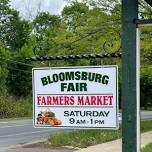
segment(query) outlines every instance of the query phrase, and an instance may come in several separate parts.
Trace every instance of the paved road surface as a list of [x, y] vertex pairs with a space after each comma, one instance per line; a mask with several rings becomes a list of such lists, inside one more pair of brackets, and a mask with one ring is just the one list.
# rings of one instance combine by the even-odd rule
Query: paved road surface
[[37, 129], [33, 128], [32, 120], [18, 120], [12, 121], [14, 120], [8, 121], [4, 120], [6, 121], [0, 121], [0, 150], [2, 149], [14, 147], [14, 146], [37, 142], [37, 141], [41, 141], [47, 139], [50, 133], [52, 133], [52, 134], [63, 130], [61, 129]]
[[[52, 134], [58, 132], [63, 131], [63, 129], [37, 129], [33, 128], [32, 121], [33, 120], [9, 120], [11, 121], [5, 120], [1, 120], [0, 123], [0, 150], [1, 150], [13, 147], [18, 145], [18, 146], [20, 145], [37, 142], [38, 141], [44, 140], [48, 138], [49, 134]], [[152, 111], [150, 112], [142, 112], [142, 120], [145, 119], [152, 119]]]
[[152, 120], [152, 111], [142, 111], [141, 114], [141, 119], [144, 120]]
[[[141, 114], [141, 120], [152, 120], [152, 111], [142, 111]], [[120, 123], [122, 119], [122, 114], [120, 112], [119, 114], [119, 119]]]

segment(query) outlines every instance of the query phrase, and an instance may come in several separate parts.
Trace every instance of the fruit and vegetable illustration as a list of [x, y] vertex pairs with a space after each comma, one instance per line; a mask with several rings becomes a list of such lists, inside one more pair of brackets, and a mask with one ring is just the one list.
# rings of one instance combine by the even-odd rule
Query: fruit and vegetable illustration
[[41, 111], [37, 116], [37, 124], [45, 125], [49, 125], [54, 126], [61, 125], [62, 124], [61, 119], [60, 121], [57, 117], [56, 119], [55, 113], [54, 113], [50, 111]]

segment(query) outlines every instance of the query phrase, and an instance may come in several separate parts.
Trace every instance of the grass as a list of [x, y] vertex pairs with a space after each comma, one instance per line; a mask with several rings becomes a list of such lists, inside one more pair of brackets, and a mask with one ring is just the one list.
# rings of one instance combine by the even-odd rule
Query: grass
[[152, 143], [149, 144], [140, 151], [142, 152], [152, 152]]
[[113, 140], [121, 137], [120, 132], [121, 131], [112, 131], [90, 130], [77, 130], [75, 131], [63, 133], [60, 133], [53, 136], [48, 139], [48, 143], [51, 143], [51, 146], [55, 147], [64, 146], [81, 147], [79, 148], [89, 147], [87, 146], [98, 144], [104, 142], [111, 141]]
[[0, 96], [0, 119], [12, 118], [31, 117], [32, 117], [32, 100], [28, 98], [26, 99], [16, 99], [12, 97], [4, 96]]
[[152, 111], [152, 106], [148, 106], [146, 110], [144, 108], [144, 107], [139, 108], [142, 110], [140, 111]]
[[142, 121], [141, 124], [141, 132], [143, 132], [152, 131], [152, 120], [148, 120], [146, 121]]
[[[43, 143], [44, 145], [53, 147], [68, 146], [83, 148], [93, 145], [99, 144], [110, 141], [121, 138], [121, 126], [120, 129], [116, 131], [104, 130], [77, 130], [66, 132], [59, 133], [50, 136], [47, 142]], [[141, 122], [141, 131], [144, 132], [152, 130], [152, 121], [145, 121]]]

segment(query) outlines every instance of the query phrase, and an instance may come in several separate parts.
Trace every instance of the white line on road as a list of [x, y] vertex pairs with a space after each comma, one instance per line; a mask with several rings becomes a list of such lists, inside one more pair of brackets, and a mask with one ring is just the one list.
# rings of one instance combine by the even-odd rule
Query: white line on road
[[[23, 135], [31, 134], [42, 133], [50, 131], [48, 130], [44, 130], [46, 131], [42, 131], [28, 132], [24, 132], [16, 134], [13, 134], [0, 136], [0, 138], [9, 137]], [[58, 128], [58, 130], [59, 130], [59, 129]], [[57, 130], [56, 129], [56, 131], [57, 131]]]
[[14, 123], [12, 124], [17, 123], [25, 123], [32, 122], [32, 119], [26, 120], [6, 120], [0, 119], [0, 124], [3, 123], [1, 124], [11, 123], [9, 124]]
[[[23, 125], [13, 125], [1, 126], [0, 129], [7, 128], [15, 127], [28, 126], [30, 124], [23, 124], [25, 125], [21, 124]], [[32, 127], [32, 124], [31, 125]]]

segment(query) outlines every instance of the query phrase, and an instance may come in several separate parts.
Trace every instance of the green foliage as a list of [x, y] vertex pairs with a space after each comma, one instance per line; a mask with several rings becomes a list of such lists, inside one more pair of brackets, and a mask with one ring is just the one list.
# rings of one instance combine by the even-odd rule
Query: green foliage
[[[65, 28], [59, 29], [58, 33], [57, 34], [53, 39], [54, 44], [56, 44], [56, 47], [52, 48], [49, 52], [49, 54], [53, 55], [78, 54], [97, 53], [101, 53], [117, 51], [120, 47], [120, 37], [119, 33], [120, 27], [119, 23], [118, 23], [115, 18], [116, 23], [114, 22], [113, 24], [113, 19], [111, 15], [106, 13], [103, 9], [98, 7], [94, 7], [90, 10], [86, 3], [80, 3], [76, 1], [70, 3], [70, 5], [65, 7], [62, 12], [62, 24], [63, 22]], [[73, 64], [77, 65], [78, 61]], [[90, 62], [86, 62], [87, 66]], [[109, 65], [110, 61], [108, 61]], [[104, 64], [103, 61], [102, 64]]]
[[[47, 142], [43, 143], [46, 145], [53, 147], [68, 146], [84, 148], [89, 146], [99, 144], [110, 141], [121, 138], [121, 134], [122, 130], [120, 125], [120, 129], [116, 131], [104, 130], [77, 130], [65, 132], [57, 133], [52, 136], [51, 134]], [[151, 131], [152, 129], [151, 124], [152, 126], [152, 122], [151, 120], [149, 121], [142, 121], [141, 124], [141, 132]]]
[[151, 40], [152, 42], [152, 27], [144, 27], [142, 28], [141, 29], [141, 65], [145, 66], [143, 65], [147, 64], [152, 65], [152, 62], [148, 62], [150, 61], [146, 58], [149, 56], [152, 56], [152, 50], [151, 52], [152, 45]]
[[143, 132], [152, 131], [152, 126], [151, 128], [152, 124], [152, 120], [148, 121], [142, 121], [141, 124], [141, 132]]
[[2, 94], [6, 93], [6, 86], [5, 85], [8, 74], [7, 64], [7, 60], [9, 57], [9, 52], [5, 50], [1, 42], [0, 45], [0, 91], [1, 89], [0, 94]]
[[75, 32], [76, 29], [80, 26], [86, 26], [87, 18], [86, 19], [86, 14], [89, 10], [89, 9], [88, 5], [87, 7], [85, 3], [73, 2], [72, 2], [70, 6], [65, 6], [65, 7], [62, 12], [63, 21], [67, 24], [68, 29]]
[[[0, 15], [0, 40], [4, 45], [0, 45], [0, 73], [1, 71], [0, 80], [0, 89], [5, 90], [7, 89], [11, 95], [24, 97], [31, 94], [31, 68], [33, 67], [9, 61], [7, 59], [34, 65], [35, 66], [65, 66], [88, 65], [97, 65], [116, 64], [120, 66], [119, 74], [121, 71], [121, 60], [115, 59], [95, 59], [85, 60], [87, 59], [64, 61], [52, 61], [43, 63], [39, 62], [25, 62], [25, 57], [36, 55], [50, 55], [54, 56], [61, 55], [70, 55], [94, 53], [108, 53], [120, 50], [121, 36], [121, 23], [120, 25], [121, 4], [119, 0], [82, 0], [81, 2], [77, 0], [67, 0], [69, 5], [65, 6], [61, 14], [62, 15], [52, 15], [47, 12], [40, 12], [33, 21], [26, 21], [19, 16], [19, 12], [11, 8], [9, 0], [0, 0], [0, 7], [1, 8]], [[152, 41], [152, 27], [145, 27], [141, 29], [141, 65], [146, 67], [151, 65], [152, 61], [147, 60], [147, 56], [152, 55], [151, 49], [152, 47], [151, 39]], [[147, 72], [141, 73], [141, 96], [142, 102], [141, 104], [145, 106], [151, 104], [152, 99], [150, 85], [151, 87], [151, 71]], [[142, 0], [140, 0], [140, 12], [139, 16], [143, 18], [151, 18], [151, 11], [149, 6]], [[121, 74], [118, 76], [121, 82]], [[5, 86], [7, 79], [7, 88]], [[119, 93], [120, 97], [121, 93]]]
[[8, 73], [7, 84], [8, 92], [12, 95], [14, 95], [20, 97], [25, 97], [29, 95], [31, 95], [32, 83], [32, 68], [34, 65], [32, 66], [32, 62], [29, 62], [25, 60], [26, 57], [33, 56], [33, 49], [35, 45], [35, 39], [32, 37], [30, 37], [28, 41], [21, 49], [16, 56], [11, 59], [11, 62], [8, 63], [8, 67], [9, 71]]
[[4, 39], [6, 39], [7, 31], [10, 25], [9, 22], [10, 24], [10, 17], [11, 19], [10, 11], [9, 0], [1, 0], [0, 3], [0, 10], [1, 8], [0, 15], [0, 30], [1, 32], [0, 37], [0, 41], [2, 41], [5, 45], [6, 40]]
[[[14, 95], [18, 97], [25, 97], [29, 95], [31, 95], [32, 83], [32, 66], [28, 66], [23, 64], [9, 64], [9, 70], [8, 77], [7, 81], [8, 91], [11, 95]], [[17, 61], [22, 63], [24, 61], [23, 58], [22, 58], [18, 56], [16, 59]], [[24, 63], [26, 64], [25, 61]]]
[[4, 43], [6, 48], [13, 52], [18, 50], [19, 49], [25, 44], [27, 39], [30, 32], [30, 27], [28, 22], [24, 20], [22, 20], [19, 16], [19, 12], [18, 12], [10, 7], [10, 1], [8, 0], [1, 0], [0, 3], [0, 10], [1, 8], [0, 15], [0, 29], [1, 33], [0, 36], [0, 40]]
[[147, 145], [140, 151], [143, 152], [151, 152], [152, 150], [152, 143], [151, 143]]
[[151, 101], [152, 97], [152, 72], [151, 68], [147, 69], [147, 68], [143, 70], [142, 69], [141, 81], [140, 80], [141, 86], [141, 106], [143, 106], [145, 110], [149, 109], [147, 108], [151, 106], [152, 108], [152, 99]]
[[59, 16], [54, 15], [50, 15], [50, 14], [46, 12], [42, 12], [38, 14], [38, 17], [37, 15], [33, 22], [34, 25], [35, 33], [39, 35], [43, 33], [44, 32], [49, 28], [54, 28], [58, 26], [59, 26], [60, 19]]
[[31, 83], [32, 81], [31, 68], [23, 65], [16, 65], [12, 67], [13, 66], [9, 65], [9, 75], [7, 83], [9, 93], [12, 95], [14, 95], [20, 97], [25, 97], [29, 95], [31, 95], [32, 83]]
[[66, 146], [78, 147], [83, 148], [93, 145], [110, 141], [120, 138], [120, 131], [115, 131], [97, 130], [76, 130], [78, 131], [74, 131], [68, 132], [55, 134], [54, 136], [50, 136], [49, 140], [48, 138], [48, 143], [50, 143], [50, 145], [55, 147]]
[[0, 119], [5, 118], [15, 118], [28, 117], [32, 117], [32, 99], [29, 98], [25, 99], [21, 99], [23, 98], [18, 99], [10, 96], [2, 96], [1, 94], [0, 99]]
[[[151, 66], [147, 65], [147, 66], [142, 67], [141, 71], [140, 80], [140, 106], [144, 108], [144, 110], [148, 110], [151, 109], [152, 105], [152, 73]], [[122, 108], [122, 104], [123, 100], [122, 102], [121, 99], [122, 93], [121, 95], [122, 87], [122, 78], [121, 80], [122, 74], [120, 72], [121, 72], [119, 67], [119, 84], [118, 83], [119, 89], [119, 108]]]
[[18, 52], [18, 50], [20, 50], [28, 40], [30, 32], [31, 32], [30, 25], [27, 21], [23, 20], [20, 19], [18, 12], [14, 11], [12, 14], [13, 16], [11, 20], [10, 26], [11, 28], [9, 29], [7, 36], [6, 34], [6, 38], [7, 46], [9, 46], [9, 50], [13, 52]]
[[139, 11], [140, 13], [139, 14], [141, 18], [150, 19], [152, 16], [152, 10], [150, 5], [144, 0], [139, 0], [139, 4], [140, 2], [139, 7]]
[[37, 42], [35, 48], [34, 47], [35, 51], [35, 54], [44, 55], [45, 55], [49, 52], [47, 52], [48, 48], [48, 45], [50, 45], [48, 42], [51, 38], [55, 36], [58, 28], [60, 24], [60, 18], [59, 16], [51, 15], [50, 14], [45, 12], [41, 12], [41, 13], [37, 15], [33, 22], [34, 36], [35, 34], [36, 42]]

